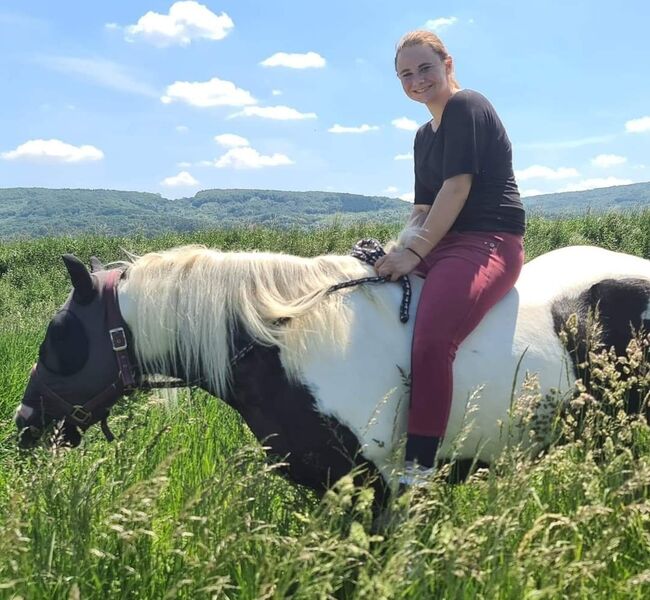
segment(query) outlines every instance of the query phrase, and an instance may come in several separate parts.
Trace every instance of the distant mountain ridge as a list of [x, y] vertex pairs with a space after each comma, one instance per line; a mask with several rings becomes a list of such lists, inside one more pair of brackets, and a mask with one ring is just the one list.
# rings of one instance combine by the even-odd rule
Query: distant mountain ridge
[[[152, 193], [110, 190], [27, 188], [0, 188], [0, 239], [90, 233], [100, 233], [109, 235], [158, 234], [168, 231], [192, 231], [200, 229], [241, 226], [314, 227], [330, 224], [336, 218], [345, 225], [356, 221], [393, 223], [403, 221], [410, 212], [411, 205], [398, 199], [379, 196], [368, 196], [336, 192], [309, 191], [305, 192], [245, 189], [213, 189], [200, 191], [192, 197], [173, 200]], [[551, 194], [525, 198], [524, 204], [529, 214], [548, 216], [569, 216], [591, 211], [595, 213], [645, 208], [650, 207], [650, 182], [587, 191]]]
[[585, 191], [565, 192], [533, 196], [523, 199], [527, 212], [549, 216], [575, 215], [584, 213], [588, 210], [598, 213], [610, 211], [635, 210], [646, 208], [650, 208], [650, 182], [642, 182], [633, 184], [594, 189]]

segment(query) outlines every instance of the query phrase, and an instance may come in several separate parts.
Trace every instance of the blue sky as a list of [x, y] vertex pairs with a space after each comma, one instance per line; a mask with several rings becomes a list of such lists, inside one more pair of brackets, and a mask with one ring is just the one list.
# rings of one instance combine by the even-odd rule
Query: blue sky
[[480, 91], [493, 102], [512, 139], [517, 180], [524, 195], [650, 181], [650, 46], [647, 41], [650, 6], [643, 0], [617, 2], [557, 0], [534, 1], [482, 0], [436, 3], [429, 1], [336, 0], [314, 3], [297, 0], [209, 0], [205, 2], [142, 0], [87, 1], [4, 0], [0, 1], [0, 180], [2, 187], [28, 186], [102, 188], [158, 192], [167, 197], [189, 196], [204, 188], [248, 188], [337, 191], [408, 198], [412, 191], [412, 158], [413, 128], [431, 118], [426, 108], [407, 99], [392, 69], [395, 42], [409, 29], [430, 28], [438, 32], [452, 54], [461, 86]]

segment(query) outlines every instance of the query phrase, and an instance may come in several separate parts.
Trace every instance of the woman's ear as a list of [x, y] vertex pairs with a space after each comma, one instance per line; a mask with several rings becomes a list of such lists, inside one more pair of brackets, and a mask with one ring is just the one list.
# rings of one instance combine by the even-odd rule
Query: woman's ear
[[445, 67], [446, 75], [448, 76], [452, 74], [453, 72], [453, 59], [451, 56], [447, 56], [445, 60]]

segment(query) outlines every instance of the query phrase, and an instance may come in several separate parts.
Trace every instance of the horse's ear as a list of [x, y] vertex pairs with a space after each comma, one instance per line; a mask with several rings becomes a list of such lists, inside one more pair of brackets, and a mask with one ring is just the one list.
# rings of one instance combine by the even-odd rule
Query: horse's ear
[[94, 256], [93, 255], [90, 259], [91, 268], [91, 272], [94, 273], [100, 271], [105, 270], [105, 268], [101, 261], [96, 257]]
[[75, 291], [75, 300], [82, 304], [87, 304], [94, 298], [96, 291], [93, 284], [93, 280], [90, 273], [82, 262], [78, 258], [71, 254], [64, 254], [62, 258], [70, 276], [71, 282]]

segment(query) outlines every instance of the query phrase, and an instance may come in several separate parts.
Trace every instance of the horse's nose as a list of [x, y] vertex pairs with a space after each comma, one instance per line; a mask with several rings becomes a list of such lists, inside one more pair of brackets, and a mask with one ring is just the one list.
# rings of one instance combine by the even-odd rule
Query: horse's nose
[[29, 383], [23, 400], [17, 409], [14, 417], [14, 421], [18, 430], [18, 443], [21, 448], [30, 448], [37, 444], [42, 434], [42, 415], [34, 406], [31, 390]]
[[15, 418], [15, 423], [18, 430], [18, 445], [22, 448], [32, 448], [37, 444], [43, 432], [37, 427], [33, 425], [30, 425], [29, 421], [19, 414], [17, 414]]

